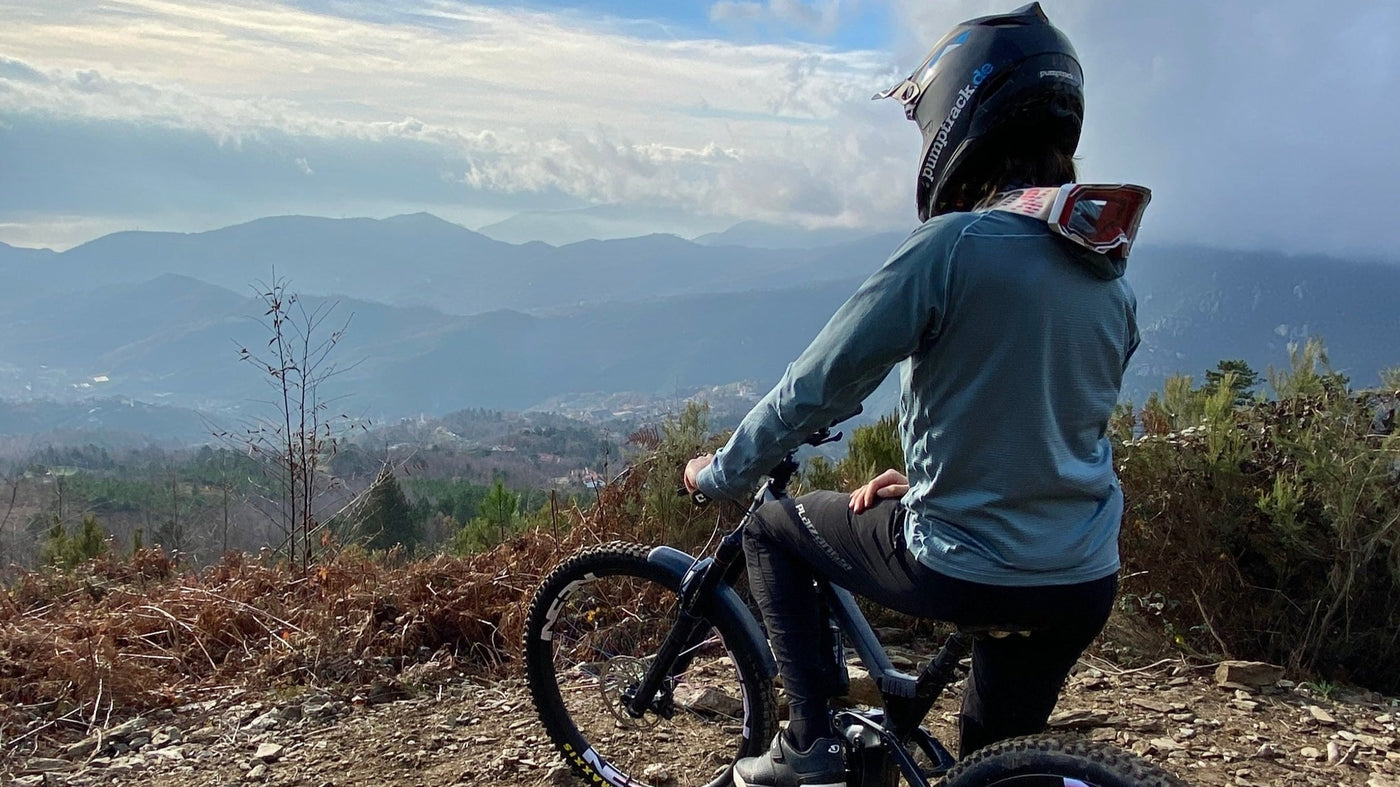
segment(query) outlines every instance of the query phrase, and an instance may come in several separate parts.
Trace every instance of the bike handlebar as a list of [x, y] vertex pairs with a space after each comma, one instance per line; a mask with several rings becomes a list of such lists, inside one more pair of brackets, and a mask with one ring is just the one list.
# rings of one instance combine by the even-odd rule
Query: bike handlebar
[[[828, 426], [818, 429], [806, 437], [800, 445], [808, 445], [814, 447], [841, 440], [843, 436], [842, 431], [832, 434], [831, 430], [837, 425], [857, 416], [863, 412], [863, 405], [857, 404], [854, 410], [834, 419]], [[793, 458], [794, 451], [789, 451], [785, 459], [766, 474], [771, 478], [776, 478], [783, 474], [789, 478], [796, 468]], [[699, 491], [691, 492], [682, 486], [677, 489], [677, 496], [689, 496], [696, 506], [703, 506], [709, 503], [710, 498]]]

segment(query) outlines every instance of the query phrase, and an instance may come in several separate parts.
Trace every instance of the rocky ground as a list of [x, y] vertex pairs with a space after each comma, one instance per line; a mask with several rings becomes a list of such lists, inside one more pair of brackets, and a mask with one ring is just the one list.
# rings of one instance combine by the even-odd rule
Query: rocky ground
[[[313, 691], [296, 695], [257, 695], [235, 689], [118, 724], [97, 722], [86, 736], [34, 746], [45, 734], [12, 737], [0, 758], [0, 782], [20, 787], [110, 785], [168, 786], [254, 784], [329, 787], [370, 784], [434, 787], [469, 784], [568, 785], [575, 783], [542, 733], [522, 681], [483, 682], [464, 679], [424, 681], [410, 691], [397, 684], [382, 684], [353, 696]], [[1173, 662], [1127, 671], [1092, 659], [1080, 664], [1051, 723], [1057, 729], [1122, 746], [1161, 764], [1195, 785], [1354, 785], [1400, 787], [1400, 700], [1323, 685], [1296, 685], [1267, 671], [1228, 671]], [[931, 721], [940, 734], [952, 734], [954, 698], [936, 708]]]

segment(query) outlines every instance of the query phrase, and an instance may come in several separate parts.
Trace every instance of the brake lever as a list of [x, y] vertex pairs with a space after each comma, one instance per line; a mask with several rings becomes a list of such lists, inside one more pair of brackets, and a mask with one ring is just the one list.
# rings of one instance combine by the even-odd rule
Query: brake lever
[[842, 439], [844, 435], [839, 431], [832, 435], [829, 428], [823, 428], [811, 434], [804, 442], [804, 444], [814, 447], [838, 441]]

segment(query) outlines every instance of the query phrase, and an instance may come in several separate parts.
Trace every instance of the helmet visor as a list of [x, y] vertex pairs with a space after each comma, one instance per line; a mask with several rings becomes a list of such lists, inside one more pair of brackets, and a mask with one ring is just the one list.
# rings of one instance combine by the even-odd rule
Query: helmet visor
[[1052, 230], [1091, 250], [1119, 259], [1125, 259], [1137, 233], [1143, 213], [1152, 196], [1150, 190], [1140, 186], [1125, 184], [1106, 185], [1088, 184], [1070, 184], [1061, 188], [1046, 220]]
[[907, 78], [893, 86], [872, 96], [872, 100], [894, 98], [904, 106], [906, 117], [911, 120], [915, 119], [915, 110], [921, 96], [938, 72], [938, 63], [945, 55], [963, 45], [970, 36], [970, 31], [964, 31], [937, 45], [929, 54], [925, 61]]
[[897, 84], [872, 96], [872, 100], [877, 100], [889, 98], [894, 98], [902, 104], [907, 118], [913, 120], [915, 115], [915, 109], [922, 91], [920, 86], [911, 79], [906, 78]]

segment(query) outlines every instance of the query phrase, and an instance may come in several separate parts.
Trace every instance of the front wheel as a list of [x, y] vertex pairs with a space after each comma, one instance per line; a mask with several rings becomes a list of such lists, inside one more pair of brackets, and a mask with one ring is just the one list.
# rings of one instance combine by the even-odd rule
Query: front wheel
[[567, 761], [589, 782], [631, 787], [650, 784], [715, 785], [728, 783], [734, 760], [763, 752], [778, 726], [772, 683], [764, 675], [756, 644], [739, 634], [738, 620], [706, 620], [703, 630], [641, 719], [632, 717], [625, 706], [676, 618], [678, 580], [672, 573], [646, 560], [647, 547], [613, 542], [587, 549], [565, 561], [545, 578], [530, 604], [524, 643], [527, 673], [531, 695], [547, 733]]
[[938, 787], [1187, 787], [1186, 783], [1151, 763], [1110, 745], [1051, 735], [1038, 735], [1006, 740], [979, 749], [946, 774]]

